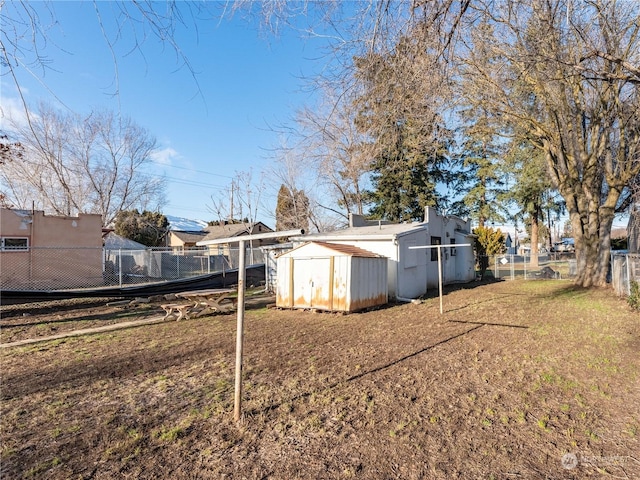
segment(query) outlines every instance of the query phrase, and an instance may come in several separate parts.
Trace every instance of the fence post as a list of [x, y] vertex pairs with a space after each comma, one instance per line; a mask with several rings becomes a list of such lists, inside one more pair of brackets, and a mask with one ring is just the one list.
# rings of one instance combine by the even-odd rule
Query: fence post
[[[523, 258], [524, 280], [525, 279], [526, 281], [527, 277], [527, 263], [526, 252]], [[531, 259], [533, 254], [530, 254], [530, 259]]]
[[121, 289], [123, 284], [122, 281], [122, 258], [121, 249], [119, 249], [118, 252], [118, 261], [119, 281], [119, 286]]
[[631, 259], [628, 253], [627, 255], [626, 253], [625, 258], [626, 261], [627, 279], [626, 285], [627, 289], [627, 296], [631, 296]]

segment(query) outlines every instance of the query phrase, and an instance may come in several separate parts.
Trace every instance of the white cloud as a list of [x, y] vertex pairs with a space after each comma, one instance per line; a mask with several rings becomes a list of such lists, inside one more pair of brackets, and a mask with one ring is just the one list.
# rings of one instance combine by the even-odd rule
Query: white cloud
[[[0, 107], [0, 118], [1, 128], [4, 130], [12, 131], [27, 125], [27, 113], [23, 104], [18, 98], [12, 97], [2, 97], [2, 104]], [[33, 117], [35, 115], [32, 111], [28, 113]]]
[[158, 164], [162, 165], [171, 166], [173, 162], [181, 157], [177, 151], [171, 147], [166, 147], [155, 151], [151, 156], [153, 161]]

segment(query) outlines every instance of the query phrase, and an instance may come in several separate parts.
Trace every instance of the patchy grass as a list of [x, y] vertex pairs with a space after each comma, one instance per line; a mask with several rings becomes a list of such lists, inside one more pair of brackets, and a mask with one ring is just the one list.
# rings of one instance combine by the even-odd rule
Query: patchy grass
[[[516, 281], [468, 285], [445, 292], [445, 314], [440, 316], [438, 298], [351, 315], [264, 309], [246, 311], [242, 422], [233, 422], [235, 338], [235, 314], [221, 315], [1, 350], [2, 381], [0, 421], [2, 477], [11, 478], [297, 478], [428, 479], [639, 477], [640, 424], [640, 320], [636, 311], [606, 290], [584, 290], [562, 281]], [[33, 314], [21, 335], [42, 335], [44, 320]], [[93, 307], [92, 318], [111, 322], [108, 312]], [[68, 311], [76, 323], [85, 321], [79, 311]], [[578, 466], [564, 460], [574, 454]]]

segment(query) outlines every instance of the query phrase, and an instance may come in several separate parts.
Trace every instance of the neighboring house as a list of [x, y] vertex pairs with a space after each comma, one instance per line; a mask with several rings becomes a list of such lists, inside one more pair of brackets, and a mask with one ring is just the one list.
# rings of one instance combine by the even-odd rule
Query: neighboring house
[[454, 216], [439, 215], [434, 209], [426, 207], [424, 222], [405, 224], [389, 224], [385, 222], [367, 221], [361, 216], [351, 214], [349, 228], [333, 232], [312, 234], [291, 238], [292, 243], [299, 245], [305, 242], [327, 242], [355, 246], [365, 250], [388, 258], [387, 280], [389, 297], [404, 300], [419, 298], [425, 294], [428, 288], [438, 288], [438, 261], [437, 249], [410, 249], [411, 246], [470, 244], [470, 246], [442, 248], [443, 278], [444, 284], [471, 281], [475, 279], [475, 259], [470, 221]]
[[[218, 224], [212, 225], [205, 228], [206, 235], [200, 241], [214, 240], [237, 237], [252, 234], [269, 233], [274, 231], [262, 222], [257, 222], [250, 228], [249, 224], [241, 223], [233, 223], [223, 222]], [[237, 248], [237, 244], [219, 244], [209, 246], [212, 254], [227, 254], [230, 248]], [[277, 238], [269, 239], [253, 240], [247, 246], [251, 248], [257, 248], [277, 243]]]
[[516, 254], [516, 248], [510, 235], [507, 231], [505, 241], [506, 253], [510, 255], [512, 255]]
[[[250, 229], [249, 224], [243, 223], [232, 223], [224, 221], [213, 225], [206, 226], [200, 231], [191, 231], [169, 230], [167, 238], [167, 245], [175, 252], [183, 251], [197, 246], [197, 243], [202, 241], [229, 238], [245, 235], [273, 232], [273, 230], [262, 222], [256, 222]], [[212, 254], [226, 254], [233, 246], [229, 244], [220, 244], [209, 247]], [[253, 241], [251, 247], [256, 248], [277, 243], [277, 239], [263, 239]]]
[[103, 244], [102, 233], [102, 219], [100, 214], [80, 214], [75, 217], [45, 215], [43, 211], [20, 210], [1, 208], [0, 213], [0, 288], [13, 290], [41, 288], [46, 289], [103, 285], [102, 250]]
[[167, 235], [167, 246], [171, 248], [175, 252], [182, 252], [185, 250], [196, 247], [196, 243], [204, 239], [208, 232], [204, 230], [200, 231], [178, 231], [170, 230]]
[[628, 252], [637, 254], [640, 253], [640, 203], [636, 203], [632, 208], [630, 214], [627, 230], [628, 238]]

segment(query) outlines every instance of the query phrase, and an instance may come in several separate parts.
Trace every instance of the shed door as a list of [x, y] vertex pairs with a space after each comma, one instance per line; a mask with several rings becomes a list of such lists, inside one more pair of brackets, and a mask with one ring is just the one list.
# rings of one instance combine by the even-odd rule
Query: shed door
[[316, 258], [310, 259], [300, 258], [296, 258], [294, 272], [294, 306], [308, 308], [331, 308], [329, 290], [331, 288], [330, 281], [330, 258]]

